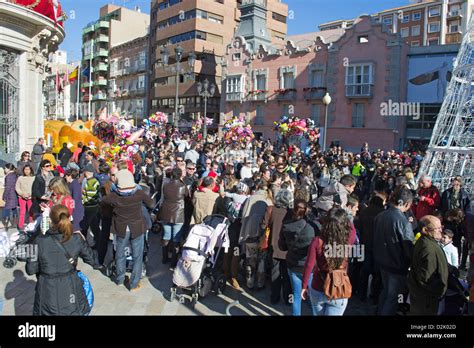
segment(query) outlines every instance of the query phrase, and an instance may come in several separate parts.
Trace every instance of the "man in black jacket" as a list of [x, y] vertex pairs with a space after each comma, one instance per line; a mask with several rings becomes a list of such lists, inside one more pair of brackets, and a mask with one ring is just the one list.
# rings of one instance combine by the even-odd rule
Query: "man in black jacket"
[[410, 190], [403, 188], [395, 191], [392, 195], [389, 208], [375, 217], [374, 246], [374, 257], [376, 266], [380, 268], [382, 278], [383, 290], [379, 300], [378, 315], [395, 315], [397, 309], [399, 296], [405, 294], [406, 284], [406, 278], [408, 271], [413, 245], [414, 235], [411, 225], [404, 214], [411, 207], [413, 200], [413, 195]]
[[380, 272], [376, 272], [374, 266], [373, 246], [374, 236], [374, 223], [376, 216], [384, 210], [387, 197], [387, 195], [384, 190], [385, 184], [382, 182], [377, 182], [375, 188], [375, 194], [371, 199], [367, 208], [360, 211], [359, 216], [359, 223], [360, 243], [365, 247], [365, 256], [361, 273], [359, 293], [362, 302], [366, 300], [369, 275], [373, 275], [372, 289], [371, 293], [376, 297], [379, 293], [376, 283], [380, 283]]
[[72, 153], [69, 148], [68, 149], [67, 143], [63, 143], [63, 147], [62, 148], [59, 152], [58, 155], [58, 159], [60, 162], [61, 167], [65, 168], [68, 165], [69, 161], [73, 154]]
[[441, 202], [441, 210], [443, 214], [452, 209], [460, 209], [466, 213], [470, 211], [470, 201], [468, 193], [462, 188], [462, 179], [460, 176], [456, 176], [452, 181], [452, 187], [446, 190], [442, 193]]

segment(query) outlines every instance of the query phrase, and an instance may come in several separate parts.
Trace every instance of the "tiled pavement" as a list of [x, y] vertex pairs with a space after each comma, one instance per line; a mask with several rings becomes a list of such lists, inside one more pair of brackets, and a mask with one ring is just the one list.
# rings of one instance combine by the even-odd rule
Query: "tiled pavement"
[[[90, 266], [80, 263], [79, 267], [87, 276], [92, 283], [95, 299], [94, 307], [91, 315], [226, 315], [226, 310], [231, 303], [236, 304], [229, 309], [230, 315], [291, 315], [291, 308], [283, 304], [271, 305], [269, 299], [269, 290], [255, 291], [244, 291], [240, 292], [228, 286], [223, 294], [219, 295], [212, 293], [205, 298], [200, 298], [198, 303], [193, 310], [190, 305], [190, 297], [183, 294], [183, 300], [168, 301], [171, 281], [171, 272], [167, 266], [161, 264], [161, 249], [158, 236], [150, 235], [150, 242], [149, 259], [147, 268], [148, 276], [142, 280], [142, 288], [134, 293], [130, 292], [123, 286], [117, 286], [108, 278], [98, 271], [93, 270]], [[19, 263], [12, 269], [7, 269], [0, 265], [0, 314], [7, 315], [31, 315], [33, 306], [35, 277], [26, 275], [23, 263]], [[375, 308], [361, 303], [356, 300], [350, 300], [345, 315], [366, 315], [374, 313]], [[310, 315], [311, 313], [309, 305], [303, 304], [303, 315]], [[108, 260], [112, 257], [109, 249]]]

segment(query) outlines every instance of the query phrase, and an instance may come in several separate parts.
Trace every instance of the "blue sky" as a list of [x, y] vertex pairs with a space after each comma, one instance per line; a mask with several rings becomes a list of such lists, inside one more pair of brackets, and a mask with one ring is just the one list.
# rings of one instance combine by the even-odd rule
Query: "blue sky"
[[[295, 34], [316, 31], [319, 24], [333, 20], [344, 19], [349, 19], [364, 13], [373, 13], [382, 10], [409, 4], [409, 0], [284, 0], [288, 5], [293, 18], [288, 20], [288, 34]], [[149, 13], [150, 5], [150, 0], [62, 0], [61, 3], [69, 18], [65, 25], [66, 33], [66, 40], [61, 44], [60, 49], [68, 51], [68, 61], [74, 61], [79, 60], [81, 56], [81, 38], [82, 28], [92, 21], [98, 19], [100, 7], [108, 3], [113, 3], [130, 8], [137, 6], [141, 8], [142, 12]]]

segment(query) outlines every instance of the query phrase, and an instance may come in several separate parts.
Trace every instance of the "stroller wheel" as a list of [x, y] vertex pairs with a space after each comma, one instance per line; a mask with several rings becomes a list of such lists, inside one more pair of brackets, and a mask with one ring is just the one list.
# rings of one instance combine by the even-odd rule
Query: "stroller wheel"
[[205, 275], [204, 274], [202, 278], [200, 281], [200, 285], [198, 289], [198, 295], [204, 298], [205, 297], [208, 295], [212, 288], [212, 280], [209, 276]]
[[222, 294], [224, 291], [227, 285], [226, 284], [226, 280], [225, 275], [221, 274], [216, 278], [215, 285], [215, 291], [218, 293]]
[[4, 267], [8, 269], [10, 269], [14, 267], [17, 264], [17, 260], [16, 259], [11, 257], [8, 257], [4, 260], [3, 265]]
[[116, 273], [116, 271], [115, 262], [113, 261], [107, 266], [106, 271], [106, 273], [107, 277], [112, 278], [114, 278]]
[[170, 290], [170, 302], [173, 302], [174, 301], [176, 297], [177, 289], [174, 287], [173, 286]]
[[191, 305], [192, 308], [194, 309], [198, 301], [199, 295], [197, 294], [192, 294]]

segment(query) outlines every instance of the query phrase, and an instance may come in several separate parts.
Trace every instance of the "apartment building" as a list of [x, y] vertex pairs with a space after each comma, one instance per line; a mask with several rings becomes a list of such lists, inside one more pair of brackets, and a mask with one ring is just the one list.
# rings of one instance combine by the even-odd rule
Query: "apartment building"
[[[218, 87], [214, 96], [208, 99], [208, 117], [212, 117], [217, 121], [219, 113], [222, 72], [221, 61], [225, 53], [226, 46], [232, 39], [240, 21], [241, 8], [255, 2], [266, 8], [267, 12], [265, 35], [272, 42], [283, 42], [287, 31], [286, 19], [288, 12], [287, 5], [280, 0], [152, 0], [151, 7], [150, 46], [150, 60], [152, 71], [150, 80], [150, 111], [154, 112], [158, 110], [171, 114], [175, 109], [176, 81], [174, 50], [179, 44], [183, 49], [182, 65], [190, 74], [179, 74], [179, 104], [185, 113], [180, 115], [180, 126], [190, 123], [192, 118], [203, 111], [204, 105], [197, 91], [196, 82], [207, 79]], [[169, 64], [167, 68], [163, 67], [161, 49], [166, 46], [170, 54]], [[196, 53], [197, 58], [193, 69], [189, 69], [188, 58], [190, 52]]]
[[121, 44], [147, 35], [149, 30], [149, 15], [141, 12], [138, 8], [134, 10], [123, 7], [108, 4], [100, 9], [99, 20], [90, 23], [84, 28], [82, 33], [83, 37], [82, 58], [81, 88], [83, 105], [82, 106], [82, 114], [93, 118], [104, 107], [112, 108], [108, 100], [109, 66], [109, 57], [110, 49]]
[[[429, 46], [460, 43], [462, 38], [462, 33], [465, 32], [471, 14], [474, 9], [474, 0], [411, 0], [409, 5], [388, 9], [371, 15], [373, 18], [387, 26], [392, 33], [399, 33], [405, 41], [412, 47], [423, 46]], [[325, 30], [339, 28], [348, 28], [355, 22], [352, 20], [338, 20], [319, 25], [320, 30]]]
[[109, 61], [110, 65], [109, 84], [109, 94], [108, 98], [111, 112], [117, 112], [128, 119], [132, 119], [136, 121], [146, 118], [148, 111], [147, 103], [148, 93], [148, 55], [149, 35], [141, 37], [116, 46], [110, 49]]

